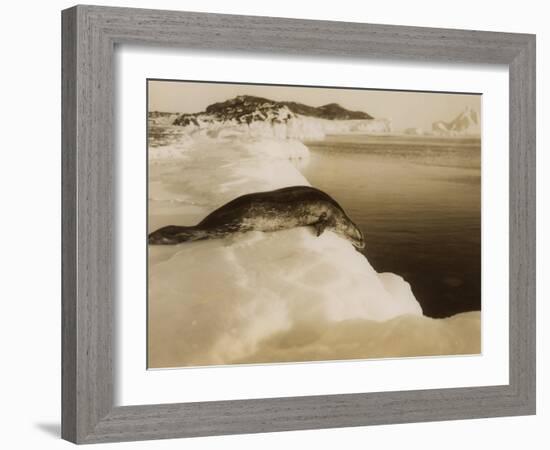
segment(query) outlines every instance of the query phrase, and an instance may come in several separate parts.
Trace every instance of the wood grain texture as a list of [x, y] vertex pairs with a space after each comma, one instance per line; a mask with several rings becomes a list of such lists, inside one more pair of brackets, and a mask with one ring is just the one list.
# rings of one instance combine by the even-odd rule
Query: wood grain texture
[[536, 298], [535, 288], [536, 268], [536, 145], [535, 39], [532, 39], [516, 56], [509, 66], [510, 80], [510, 153], [509, 157], [510, 177], [510, 242], [509, 288], [510, 294], [510, 385], [516, 387], [519, 396], [524, 402], [524, 407], [535, 411], [536, 377], [536, 347], [535, 343], [536, 331], [536, 318], [535, 314]]
[[109, 37], [94, 25], [93, 21], [83, 8], [74, 8], [64, 13], [63, 24], [64, 37], [63, 80], [69, 97], [63, 99], [69, 104], [67, 108], [63, 105], [63, 134], [68, 137], [63, 140], [63, 176], [67, 181], [63, 186], [63, 215], [70, 228], [64, 229], [63, 244], [67, 254], [63, 254], [63, 279], [68, 288], [61, 295], [64, 313], [63, 332], [63, 400], [72, 405], [68, 412], [63, 414], [62, 437], [78, 442], [92, 433], [97, 423], [111, 411], [113, 404], [112, 340], [113, 270], [112, 234], [113, 198], [112, 94], [112, 43]]
[[[86, 443], [276, 431], [531, 414], [535, 413], [535, 39], [533, 35], [319, 21], [86, 6], [79, 6], [63, 11], [62, 80], [63, 85], [62, 192], [63, 213], [62, 350], [63, 354], [62, 437], [73, 442]], [[283, 398], [159, 405], [113, 407], [113, 333], [115, 264], [113, 246], [116, 199], [113, 176], [116, 159], [113, 117], [113, 56], [115, 44], [142, 44], [177, 47], [205, 51], [253, 52], [304, 58], [314, 56], [354, 59], [375, 58], [454, 63], [506, 64], [510, 71], [510, 384], [502, 386]]]
[[72, 9], [62, 15], [62, 35], [64, 36], [62, 44], [62, 186], [62, 339], [62, 436], [72, 441], [76, 440], [76, 363], [77, 348], [76, 319], [76, 300], [77, 296], [76, 285], [77, 280], [76, 275], [77, 262], [76, 251], [76, 211], [77, 207], [76, 198], [76, 103], [77, 99], [76, 90], [76, 63], [77, 59], [76, 44], [76, 10]]

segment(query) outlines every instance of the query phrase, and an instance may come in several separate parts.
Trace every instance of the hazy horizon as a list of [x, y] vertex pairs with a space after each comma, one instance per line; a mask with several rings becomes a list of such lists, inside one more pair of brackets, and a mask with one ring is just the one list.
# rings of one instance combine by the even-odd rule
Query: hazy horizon
[[230, 84], [226, 83], [150, 80], [148, 84], [148, 111], [155, 111], [179, 113], [195, 113], [204, 111], [207, 106], [213, 103], [224, 101], [239, 95], [252, 95], [276, 101], [294, 101], [317, 107], [329, 103], [337, 103], [346, 109], [363, 111], [376, 118], [391, 119], [394, 129], [417, 128], [430, 130], [433, 122], [440, 120], [451, 121], [467, 107], [481, 113], [481, 94], [404, 91], [373, 90], [361, 88], [337, 88], [269, 85]]

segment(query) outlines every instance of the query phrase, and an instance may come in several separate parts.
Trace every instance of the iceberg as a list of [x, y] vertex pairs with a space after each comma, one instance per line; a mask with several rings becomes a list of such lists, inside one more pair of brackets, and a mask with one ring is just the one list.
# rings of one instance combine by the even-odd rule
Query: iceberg
[[197, 120], [197, 124], [191, 123], [183, 127], [186, 133], [193, 136], [204, 136], [212, 138], [219, 138], [235, 136], [242, 136], [256, 138], [292, 139], [303, 140], [322, 140], [329, 134], [361, 133], [368, 134], [387, 134], [392, 132], [392, 125], [390, 119], [381, 119], [333, 120], [296, 115], [284, 122], [270, 121], [254, 121], [249, 124], [236, 122], [232, 120], [220, 122], [214, 121], [203, 121]]
[[478, 112], [468, 106], [464, 111], [460, 113], [457, 117], [450, 122], [441, 121], [437, 121], [432, 124], [432, 132], [437, 135], [444, 136], [469, 136], [476, 137], [481, 135], [481, 125]]
[[424, 135], [424, 132], [422, 128], [417, 128], [411, 127], [413, 128], [407, 128], [402, 132], [406, 135], [416, 136], [420, 136]]

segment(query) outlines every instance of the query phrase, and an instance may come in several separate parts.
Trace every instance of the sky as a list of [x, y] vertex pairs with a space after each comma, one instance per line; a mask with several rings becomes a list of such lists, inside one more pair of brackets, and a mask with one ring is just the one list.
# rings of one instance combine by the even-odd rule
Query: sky
[[394, 130], [410, 128], [420, 128], [430, 131], [432, 123], [438, 120], [451, 121], [468, 106], [481, 114], [481, 95], [471, 94], [457, 94], [405, 91], [390, 91], [359, 89], [352, 89], [238, 84], [199, 82], [149, 80], [148, 88], [149, 111], [192, 113], [203, 111], [208, 105], [241, 95], [254, 95], [278, 101], [286, 100], [299, 102], [312, 106], [319, 106], [329, 103], [338, 103], [346, 109], [364, 111], [376, 118], [391, 119]]

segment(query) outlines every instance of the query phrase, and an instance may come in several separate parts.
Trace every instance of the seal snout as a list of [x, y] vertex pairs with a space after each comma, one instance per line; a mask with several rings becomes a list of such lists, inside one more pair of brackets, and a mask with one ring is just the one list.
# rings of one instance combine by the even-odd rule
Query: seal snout
[[346, 217], [343, 222], [341, 226], [341, 231], [349, 241], [351, 241], [352, 245], [358, 249], [362, 249], [365, 248], [365, 241], [362, 233], [358, 227], [349, 219]]
[[365, 247], [365, 241], [363, 236], [361, 232], [357, 229], [355, 229], [352, 237], [352, 243], [356, 248], [360, 249], [364, 249]]

